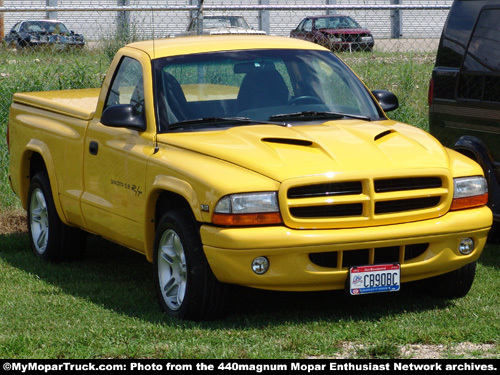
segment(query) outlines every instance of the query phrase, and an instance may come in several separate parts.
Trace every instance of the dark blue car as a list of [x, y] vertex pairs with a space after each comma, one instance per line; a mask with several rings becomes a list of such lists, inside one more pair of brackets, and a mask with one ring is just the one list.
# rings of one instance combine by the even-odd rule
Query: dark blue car
[[4, 41], [7, 46], [18, 47], [40, 47], [44, 46], [65, 47], [77, 47], [82, 48], [85, 44], [85, 40], [83, 35], [74, 33], [73, 31], [69, 31], [67, 27], [62, 22], [54, 20], [35, 20], [31, 21], [21, 21], [14, 25], [8, 34], [5, 36]]

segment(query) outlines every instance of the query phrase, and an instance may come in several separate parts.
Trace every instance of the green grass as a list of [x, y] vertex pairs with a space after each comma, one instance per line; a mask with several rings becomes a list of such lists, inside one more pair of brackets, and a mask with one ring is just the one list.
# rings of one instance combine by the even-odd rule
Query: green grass
[[427, 97], [429, 82], [434, 64], [435, 54], [431, 53], [375, 53], [343, 54], [339, 56], [352, 68], [371, 90], [386, 90], [394, 92], [399, 99], [400, 107], [396, 111], [387, 113], [391, 119], [416, 126], [427, 131], [428, 127], [428, 112]]
[[467, 352], [459, 355], [468, 358], [500, 357], [500, 266], [500, 246], [488, 246], [480, 259], [475, 282], [466, 298], [451, 300], [433, 299], [404, 286], [400, 292], [367, 296], [351, 297], [340, 291], [316, 293], [282, 293], [236, 288], [226, 318], [218, 321], [198, 323], [173, 320], [161, 313], [154, 294], [152, 266], [140, 255], [95, 237], [90, 238], [86, 260], [80, 262], [53, 264], [40, 261], [31, 254], [27, 234], [0, 236], [0, 326], [0, 358], [9, 358], [285, 358], [337, 357], [348, 342], [352, 345], [348, 358], [404, 358], [402, 348], [410, 344], [441, 345], [450, 348], [449, 358], [460, 358], [450, 350], [459, 343], [494, 344], [487, 352]]

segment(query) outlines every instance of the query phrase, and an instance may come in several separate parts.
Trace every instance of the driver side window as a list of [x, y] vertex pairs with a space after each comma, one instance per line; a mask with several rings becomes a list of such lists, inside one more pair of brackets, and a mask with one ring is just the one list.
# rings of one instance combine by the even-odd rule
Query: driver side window
[[137, 109], [141, 109], [144, 105], [143, 74], [141, 64], [136, 60], [129, 57], [124, 57], [121, 62], [113, 81], [107, 98], [105, 104], [104, 109], [114, 105], [123, 104], [131, 104]]
[[310, 32], [308, 31], [312, 31], [312, 21], [311, 19], [307, 19], [304, 23], [303, 27], [303, 31]]

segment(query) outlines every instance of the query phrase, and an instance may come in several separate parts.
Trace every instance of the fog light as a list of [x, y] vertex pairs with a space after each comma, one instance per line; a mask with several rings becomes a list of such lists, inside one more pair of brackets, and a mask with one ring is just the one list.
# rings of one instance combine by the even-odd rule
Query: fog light
[[252, 263], [252, 269], [256, 274], [260, 275], [266, 273], [269, 268], [269, 262], [267, 258], [262, 256], [255, 258]]
[[466, 255], [470, 254], [474, 249], [475, 244], [473, 239], [471, 238], [463, 238], [465, 239], [461, 239], [459, 244], [458, 249], [461, 254]]

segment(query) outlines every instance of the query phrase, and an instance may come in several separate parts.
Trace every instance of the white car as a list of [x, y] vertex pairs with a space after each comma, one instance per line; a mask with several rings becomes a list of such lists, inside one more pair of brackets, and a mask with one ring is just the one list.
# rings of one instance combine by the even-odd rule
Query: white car
[[[266, 35], [265, 31], [254, 29], [249, 26], [245, 19], [241, 16], [203, 16], [203, 34], [208, 35], [235, 34], [259, 34]], [[180, 35], [196, 35], [198, 32], [198, 18], [194, 17], [191, 21], [185, 33]]]

